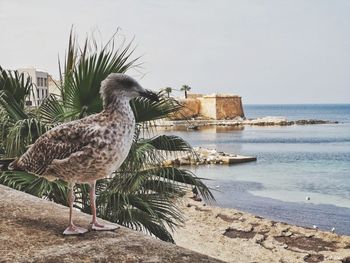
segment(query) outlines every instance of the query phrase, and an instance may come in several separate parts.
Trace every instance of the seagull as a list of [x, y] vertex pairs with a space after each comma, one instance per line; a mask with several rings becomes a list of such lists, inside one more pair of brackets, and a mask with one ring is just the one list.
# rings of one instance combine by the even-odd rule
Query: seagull
[[331, 230], [332, 233], [335, 233], [335, 228], [334, 226]]
[[313, 228], [317, 231], [319, 229], [317, 225], [313, 225]]
[[50, 181], [60, 179], [66, 181], [68, 185], [69, 221], [69, 226], [64, 230], [63, 235], [75, 235], [87, 233], [87, 229], [77, 226], [73, 222], [74, 184], [79, 183], [90, 184], [90, 198], [92, 217], [91, 230], [115, 230], [116, 226], [100, 224], [96, 217], [95, 186], [97, 180], [108, 177], [121, 166], [128, 154], [132, 144], [135, 127], [135, 118], [129, 103], [131, 99], [141, 96], [147, 98], [151, 101], [159, 101], [158, 95], [151, 91], [144, 89], [138, 82], [128, 75], [117, 73], [111, 73], [105, 80], [101, 82], [100, 93], [103, 103], [103, 110], [99, 113], [84, 118], [59, 125], [50, 130], [38, 138], [34, 144], [21, 156], [9, 164], [9, 170], [22, 170], [46, 178]]
[[304, 199], [308, 200], [312, 199], [308, 196]]

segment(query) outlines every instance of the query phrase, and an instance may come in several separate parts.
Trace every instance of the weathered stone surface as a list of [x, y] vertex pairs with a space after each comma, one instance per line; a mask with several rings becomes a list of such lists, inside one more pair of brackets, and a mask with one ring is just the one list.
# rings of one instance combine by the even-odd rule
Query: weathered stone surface
[[224, 120], [228, 119], [231, 120], [240, 117], [244, 118], [244, 114], [243, 107], [241, 97], [236, 95], [228, 94], [213, 94], [209, 95], [193, 94], [189, 94], [189, 97], [186, 99], [179, 99], [180, 104], [184, 106], [180, 110], [171, 117], [171, 119], [176, 120], [185, 120], [200, 117], [204, 119]]
[[194, 147], [193, 149], [195, 154], [186, 152], [182, 154], [178, 154], [177, 153], [175, 157], [171, 157], [163, 162], [163, 166], [180, 165], [192, 165], [213, 164], [236, 164], [255, 161], [258, 159], [256, 157], [231, 154], [216, 151], [215, 149], [210, 149], [199, 147]]
[[200, 102], [201, 102], [200, 113], [201, 116], [211, 119], [222, 120], [229, 119], [233, 119], [237, 117], [244, 117], [243, 107], [242, 104], [241, 97], [236, 95], [226, 94], [210, 94], [212, 95], [207, 95], [199, 98]]
[[243, 108], [241, 97], [237, 96], [217, 96], [216, 99], [216, 118], [220, 120], [225, 119], [233, 119], [237, 117], [244, 117], [244, 113]]
[[183, 107], [170, 118], [176, 120], [177, 120], [194, 118], [198, 116], [200, 112], [200, 101], [197, 99], [181, 99], [183, 100], [179, 100], [179, 102]]
[[[156, 239], [138, 232], [122, 227], [114, 232], [90, 232], [82, 236], [73, 236], [69, 237], [63, 236], [62, 232], [66, 226], [68, 218], [68, 208], [0, 185], [0, 213], [1, 217], [0, 228], [0, 262], [103, 262], [194, 262], [222, 262], [215, 259]], [[74, 211], [75, 222], [81, 226], [88, 227], [90, 220], [90, 215]]]
[[163, 127], [181, 127], [196, 126], [197, 128], [201, 128], [211, 126], [221, 127], [222, 126], [238, 127], [251, 126], [281, 126], [302, 125], [333, 124], [337, 124], [337, 121], [317, 120], [305, 120], [289, 121], [288, 119], [279, 117], [266, 117], [254, 119], [248, 119], [244, 120], [242, 117], [237, 117], [233, 119], [218, 120], [212, 119], [199, 119], [201, 118], [182, 120], [172, 120], [162, 119], [156, 121], [156, 126]]
[[287, 118], [279, 117], [268, 116], [268, 117], [259, 118], [251, 120], [245, 120], [243, 123], [246, 125], [265, 126], [276, 126], [274, 125], [281, 126], [289, 126], [294, 124], [294, 122], [290, 121], [287, 120]]
[[310, 120], [298, 120], [294, 122], [297, 125], [306, 125], [323, 124], [336, 124], [339, 122], [337, 121], [332, 121], [318, 120], [312, 119]]

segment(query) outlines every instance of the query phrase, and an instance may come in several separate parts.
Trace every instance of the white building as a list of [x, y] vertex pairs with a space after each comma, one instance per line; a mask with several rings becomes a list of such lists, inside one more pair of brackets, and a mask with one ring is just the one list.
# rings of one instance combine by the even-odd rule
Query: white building
[[61, 91], [59, 87], [60, 83], [60, 81], [59, 80], [55, 80], [51, 75], [49, 75], [48, 82], [48, 86], [49, 94], [52, 94], [59, 98], [61, 97]]
[[49, 75], [47, 72], [33, 68], [19, 68], [21, 69], [17, 69], [18, 73], [24, 73], [26, 77], [26, 75], [30, 76], [32, 78], [32, 82], [34, 85], [33, 89], [30, 95], [29, 100], [26, 101], [26, 105], [29, 106], [38, 106], [42, 103], [45, 98], [49, 96], [48, 81], [49, 83]]

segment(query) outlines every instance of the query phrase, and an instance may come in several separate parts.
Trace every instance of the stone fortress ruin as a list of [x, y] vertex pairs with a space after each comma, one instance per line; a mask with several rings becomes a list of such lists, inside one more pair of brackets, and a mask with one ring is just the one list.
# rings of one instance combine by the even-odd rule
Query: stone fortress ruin
[[190, 93], [186, 99], [179, 99], [179, 102], [184, 106], [178, 113], [174, 115], [173, 119], [175, 120], [190, 119], [194, 118], [203, 119], [226, 120], [230, 120], [238, 118], [245, 118], [244, 114], [241, 97], [237, 95], [216, 93], [207, 95], [199, 94], [194, 94]]

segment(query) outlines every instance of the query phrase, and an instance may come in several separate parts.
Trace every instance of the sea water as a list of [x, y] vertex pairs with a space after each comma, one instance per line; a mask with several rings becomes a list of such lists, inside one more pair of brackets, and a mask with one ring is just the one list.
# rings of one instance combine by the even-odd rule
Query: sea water
[[229, 166], [223, 165], [209, 165], [190, 168], [197, 176], [207, 178], [206, 184], [214, 189], [213, 193], [219, 206], [239, 209], [274, 220], [310, 227], [317, 225], [320, 229], [329, 230], [335, 226], [337, 233], [350, 234], [350, 104], [336, 105], [248, 105], [244, 107], [246, 118], [254, 118], [268, 116], [283, 116], [290, 120], [307, 119], [316, 119], [338, 121], [338, 124], [278, 126], [266, 127], [207, 127], [197, 131], [173, 130], [168, 132], [183, 137], [194, 146], [213, 148], [225, 152], [251, 156], [257, 156], [257, 162]]

